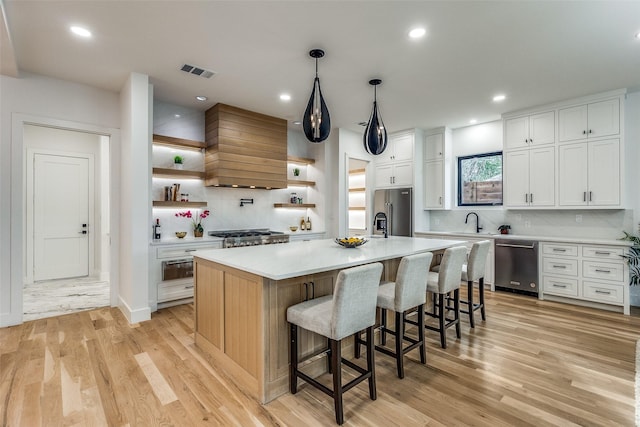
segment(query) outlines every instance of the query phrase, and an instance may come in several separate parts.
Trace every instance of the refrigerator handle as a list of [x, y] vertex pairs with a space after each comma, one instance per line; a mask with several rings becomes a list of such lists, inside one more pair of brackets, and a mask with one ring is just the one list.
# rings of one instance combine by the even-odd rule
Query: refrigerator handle
[[388, 209], [388, 222], [387, 226], [388, 230], [388, 235], [393, 235], [393, 204], [389, 202]]

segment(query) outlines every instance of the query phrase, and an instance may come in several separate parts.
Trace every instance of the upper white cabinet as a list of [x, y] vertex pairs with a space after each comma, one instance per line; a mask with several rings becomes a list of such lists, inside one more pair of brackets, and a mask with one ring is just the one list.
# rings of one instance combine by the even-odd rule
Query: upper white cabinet
[[504, 205], [508, 207], [547, 207], [555, 205], [555, 147], [543, 147], [527, 150], [522, 150], [507, 152], [504, 157]]
[[565, 108], [559, 110], [559, 126], [558, 133], [560, 142], [574, 141], [592, 138], [599, 138], [620, 134], [620, 98], [615, 98], [608, 100], [579, 105], [573, 107]]
[[413, 186], [413, 174], [414, 170], [413, 166], [414, 140], [414, 132], [408, 133], [389, 135], [388, 145], [385, 151], [375, 159], [375, 184], [377, 188], [384, 188]]
[[553, 144], [555, 141], [555, 110], [547, 112], [509, 119], [505, 120], [504, 127], [505, 149], [523, 148], [533, 146], [538, 146], [548, 144]]
[[451, 181], [450, 177], [451, 167], [451, 154], [452, 150], [451, 137], [451, 131], [447, 128], [440, 128], [435, 130], [430, 134], [425, 137], [423, 172], [424, 201], [423, 209], [428, 210], [451, 209]]
[[558, 178], [559, 198], [559, 205], [569, 207], [582, 207], [591, 206], [614, 207], [620, 206], [621, 187], [620, 182], [620, 148], [618, 139], [613, 139], [563, 145], [559, 146], [559, 174]]

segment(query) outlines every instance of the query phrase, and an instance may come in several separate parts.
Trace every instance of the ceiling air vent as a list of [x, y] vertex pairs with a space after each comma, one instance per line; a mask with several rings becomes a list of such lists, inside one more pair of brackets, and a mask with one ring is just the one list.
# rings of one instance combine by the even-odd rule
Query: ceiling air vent
[[206, 78], [210, 78], [216, 74], [213, 71], [207, 70], [203, 68], [187, 64], [185, 64], [181, 67], [181, 71], [182, 71], [199, 76]]

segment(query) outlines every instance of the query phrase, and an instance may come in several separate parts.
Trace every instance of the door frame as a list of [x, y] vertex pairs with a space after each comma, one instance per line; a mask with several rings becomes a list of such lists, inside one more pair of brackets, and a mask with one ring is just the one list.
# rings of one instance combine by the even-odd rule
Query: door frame
[[119, 277], [119, 260], [118, 256], [119, 240], [118, 230], [120, 226], [119, 211], [120, 207], [119, 190], [120, 186], [119, 165], [115, 160], [120, 159], [120, 130], [115, 128], [21, 113], [11, 113], [11, 173], [10, 196], [11, 203], [10, 210], [10, 275], [11, 284], [10, 309], [8, 313], [1, 313], [2, 318], [0, 324], [5, 325], [21, 324], [23, 320], [23, 283], [24, 261], [23, 245], [25, 233], [24, 227], [26, 210], [24, 196], [25, 187], [24, 177], [25, 161], [23, 137], [23, 131], [24, 125], [42, 126], [97, 134], [108, 138], [109, 168], [109, 197], [110, 251], [110, 298], [112, 307], [117, 306], [118, 301]]
[[371, 181], [370, 173], [372, 161], [371, 159], [362, 158], [351, 155], [347, 152], [345, 152], [344, 174], [345, 178], [344, 183], [344, 187], [342, 190], [345, 195], [345, 203], [344, 216], [345, 232], [340, 234], [349, 234], [349, 176], [350, 162], [351, 160], [360, 161], [366, 163], [365, 170], [365, 195], [367, 203], [365, 213], [365, 223], [368, 234], [372, 234], [373, 230], [369, 224], [371, 208], [371, 196], [370, 198], [371, 189], [370, 185]]
[[89, 200], [88, 213], [89, 224], [88, 247], [88, 273], [90, 277], [96, 274], [95, 267], [95, 234], [100, 231], [96, 229], [95, 195], [95, 160], [93, 154], [52, 150], [37, 148], [27, 148], [26, 165], [26, 169], [25, 240], [25, 264], [26, 268], [25, 272], [24, 283], [28, 284], [33, 283], [34, 279], [35, 250], [34, 233], [34, 205], [35, 187], [34, 174], [35, 170], [34, 165], [35, 155], [40, 154], [88, 159], [88, 196]]

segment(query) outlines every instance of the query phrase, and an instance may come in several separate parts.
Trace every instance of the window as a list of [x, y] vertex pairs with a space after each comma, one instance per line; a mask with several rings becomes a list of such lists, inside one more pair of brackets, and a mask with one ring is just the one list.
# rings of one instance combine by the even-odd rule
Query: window
[[503, 201], [502, 170], [502, 152], [488, 153], [462, 157], [458, 157], [458, 206], [502, 205]]

